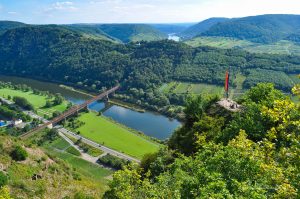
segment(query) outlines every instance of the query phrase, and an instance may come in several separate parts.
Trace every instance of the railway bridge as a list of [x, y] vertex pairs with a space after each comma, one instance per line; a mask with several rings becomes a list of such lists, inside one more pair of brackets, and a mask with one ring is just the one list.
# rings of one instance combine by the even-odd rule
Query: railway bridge
[[71, 108], [60, 115], [54, 118], [50, 121], [43, 124], [21, 135], [20, 134], [20, 138], [25, 139], [29, 137], [36, 132], [43, 129], [47, 127], [51, 128], [56, 124], [68, 117], [74, 114], [79, 112], [79, 111], [88, 107], [88, 105], [94, 102], [108, 97], [109, 94], [113, 93], [121, 87], [118, 85], [114, 87], [92, 98], [84, 102], [83, 104], [77, 105], [72, 106]]

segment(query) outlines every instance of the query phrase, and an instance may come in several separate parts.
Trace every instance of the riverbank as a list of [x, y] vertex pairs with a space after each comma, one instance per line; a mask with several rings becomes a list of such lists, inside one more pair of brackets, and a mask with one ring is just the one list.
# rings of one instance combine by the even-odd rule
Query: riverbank
[[61, 84], [59, 85], [61, 88], [65, 88], [64, 89], [79, 93], [85, 95], [89, 96], [90, 97], [95, 97], [95, 95], [90, 94], [86, 92], [82, 91], [78, 89], [73, 88], [73, 87]]
[[144, 137], [131, 132], [127, 129], [116, 123], [112, 121], [106, 117], [97, 115], [98, 114], [94, 112], [85, 113], [81, 114], [77, 119], [84, 124], [74, 131], [79, 131], [81, 135], [98, 143], [121, 152], [132, 156], [141, 159], [145, 154], [150, 153], [156, 152], [160, 148], [159, 144]]
[[[179, 121], [166, 116], [157, 112], [146, 107], [137, 106], [133, 103], [129, 102], [122, 103], [121, 99], [117, 99], [117, 94], [116, 97], [110, 96], [111, 102], [115, 105], [108, 107], [103, 114], [104, 115], [119, 123], [137, 131], [138, 133], [141, 132], [147, 136], [152, 137], [156, 139], [163, 140], [169, 138], [172, 133], [177, 127], [181, 125]], [[90, 96], [95, 94], [91, 91], [81, 90], [79, 88], [66, 85], [62, 84], [56, 84], [54, 83], [19, 77], [7, 76], [0, 76], [2, 82], [10, 82], [14, 85], [27, 85], [34, 89], [42, 91], [46, 93], [48, 92], [52, 94], [61, 93], [64, 98], [69, 102], [76, 104], [81, 104], [92, 97]], [[104, 102], [94, 102], [90, 108], [94, 110], [99, 111], [104, 108]], [[39, 112], [40, 116], [45, 116], [45, 110]], [[48, 116], [49, 117], [54, 110], [50, 110]]]
[[112, 104], [120, 106], [125, 108], [130, 109], [134, 111], [136, 111], [142, 113], [146, 112], [146, 110], [136, 105], [121, 101], [117, 99], [111, 98], [108, 102]]

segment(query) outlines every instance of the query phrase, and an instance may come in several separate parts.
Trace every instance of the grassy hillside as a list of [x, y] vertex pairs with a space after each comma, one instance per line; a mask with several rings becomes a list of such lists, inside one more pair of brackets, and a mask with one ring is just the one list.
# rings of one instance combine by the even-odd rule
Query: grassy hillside
[[109, 35], [122, 41], [122, 42], [127, 43], [131, 41], [152, 41], [166, 39], [167, 35], [161, 32], [153, 27], [149, 25], [143, 24], [104, 24], [100, 26], [100, 29], [108, 35]]
[[[262, 43], [271, 43], [290, 38], [294, 39], [296, 34], [297, 35], [299, 34], [300, 22], [300, 15], [261, 15], [259, 16], [255, 16], [240, 18], [233, 19], [220, 23], [214, 25], [207, 31], [202, 33], [203, 36], [214, 36], [231, 37], [239, 39], [245, 39], [253, 42]], [[292, 38], [291, 35], [294, 35]]]
[[[98, 198], [102, 195], [107, 188], [106, 185], [107, 181], [105, 178], [110, 175], [112, 172], [82, 160], [70, 154], [51, 147], [49, 143], [47, 150], [36, 146], [30, 143], [31, 142], [24, 143], [12, 137], [1, 135], [0, 138], [0, 144], [1, 148], [0, 153], [0, 171], [3, 171], [8, 177], [8, 186], [13, 198], [48, 198], [59, 199], [67, 196], [72, 198], [76, 195], [82, 195]], [[27, 151], [28, 155], [25, 161], [18, 161], [12, 160], [10, 153], [16, 146], [20, 146]]]

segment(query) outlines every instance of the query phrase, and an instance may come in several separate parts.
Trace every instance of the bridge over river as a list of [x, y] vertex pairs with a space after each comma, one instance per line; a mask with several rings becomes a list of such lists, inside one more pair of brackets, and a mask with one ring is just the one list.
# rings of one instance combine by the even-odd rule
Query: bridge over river
[[20, 134], [20, 138], [25, 139], [29, 137], [40, 130], [45, 129], [43, 128], [49, 127], [51, 128], [56, 124], [68, 117], [74, 114], [79, 112], [79, 111], [88, 107], [88, 105], [94, 102], [102, 99], [106, 97], [108, 97], [109, 94], [113, 93], [121, 87], [118, 85], [114, 87], [92, 98], [79, 105], [75, 105], [70, 108], [70, 109], [66, 111], [62, 114], [48, 122], [45, 123], [21, 135]]

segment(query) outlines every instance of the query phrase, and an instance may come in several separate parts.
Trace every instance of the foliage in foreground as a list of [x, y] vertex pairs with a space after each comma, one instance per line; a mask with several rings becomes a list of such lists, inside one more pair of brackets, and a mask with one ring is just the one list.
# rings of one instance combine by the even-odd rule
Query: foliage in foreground
[[214, 104], [201, 98], [192, 99], [188, 102], [186, 110], [187, 116], [187, 121], [184, 126], [175, 133], [169, 142], [169, 149], [164, 149], [155, 154], [148, 155], [144, 158], [140, 167], [136, 168], [129, 167], [122, 171], [116, 172], [110, 186], [110, 190], [106, 192], [105, 198], [298, 198], [300, 189], [300, 136], [300, 108], [289, 99], [284, 97], [280, 91], [275, 90], [271, 84], [259, 84], [247, 93], [240, 102], [243, 106], [242, 113], [234, 113], [221, 111], [213, 112]]

